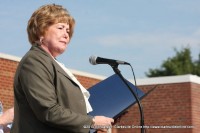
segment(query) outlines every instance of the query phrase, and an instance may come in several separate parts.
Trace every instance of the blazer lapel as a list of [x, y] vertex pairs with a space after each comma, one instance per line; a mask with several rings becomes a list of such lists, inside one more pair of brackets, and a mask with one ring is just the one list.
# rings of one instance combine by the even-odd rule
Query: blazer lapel
[[79, 87], [70, 77], [60, 66], [50, 55], [41, 48], [40, 49], [39, 45], [36, 44], [32, 46], [31, 49], [32, 50], [36, 50], [41, 52], [47, 56], [47, 57], [51, 58], [55, 67], [58, 72], [62, 74], [71, 81], [77, 86]]
[[75, 82], [73, 82], [75, 81], [71, 79], [71, 78], [61, 67], [54, 59], [53, 61], [54, 65], [57, 71], [63, 75], [71, 81], [77, 86], [79, 87], [79, 85]]

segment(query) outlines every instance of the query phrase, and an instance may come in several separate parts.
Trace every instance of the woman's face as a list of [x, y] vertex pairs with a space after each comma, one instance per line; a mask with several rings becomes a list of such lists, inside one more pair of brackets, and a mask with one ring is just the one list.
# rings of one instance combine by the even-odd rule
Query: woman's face
[[49, 27], [45, 33], [45, 34], [42, 39], [41, 42], [42, 43], [41, 47], [50, 54], [54, 57], [55, 57], [63, 53], [65, 50], [70, 40], [69, 35], [69, 30], [70, 32], [69, 25], [70, 24], [64, 23], [56, 23], [58, 24], [54, 24]]

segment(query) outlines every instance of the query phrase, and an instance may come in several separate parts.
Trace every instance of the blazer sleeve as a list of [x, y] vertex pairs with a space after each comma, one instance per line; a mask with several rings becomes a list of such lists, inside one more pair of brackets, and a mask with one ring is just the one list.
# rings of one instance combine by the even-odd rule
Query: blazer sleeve
[[83, 128], [83, 125], [90, 125], [92, 122], [92, 118], [86, 115], [82, 115], [74, 112], [68, 108], [65, 108], [61, 106], [57, 103], [57, 97], [54, 84], [54, 78], [55, 74], [53, 65], [52, 64], [52, 59], [43, 57], [41, 56], [30, 56], [30, 57], [26, 59], [21, 67], [19, 75], [19, 79], [21, 83], [24, 92], [29, 105], [37, 118], [38, 119], [48, 125], [59, 128], [68, 130], [71, 128]]

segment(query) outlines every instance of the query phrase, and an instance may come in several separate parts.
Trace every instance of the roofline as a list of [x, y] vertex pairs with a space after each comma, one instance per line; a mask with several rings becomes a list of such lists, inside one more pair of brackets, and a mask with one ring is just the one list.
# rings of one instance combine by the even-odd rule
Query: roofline
[[[69, 69], [73, 74], [77, 75], [84, 76], [97, 79], [102, 80], [106, 79], [107, 77], [106, 76], [102, 76], [89, 73], [85, 72], [72, 69], [69, 68]], [[20, 57], [15, 56], [7, 54], [1, 53], [0, 54], [0, 58], [1, 58], [13, 61], [19, 62], [21, 59]]]
[[0, 58], [7, 59], [13, 61], [19, 62], [21, 59], [20, 57], [15, 56], [2, 53], [0, 53]]
[[77, 75], [84, 76], [97, 79], [102, 80], [106, 79], [108, 77], [104, 76], [98, 75], [85, 72], [72, 69], [68, 69], [74, 74]]
[[[137, 79], [137, 85], [145, 85], [160, 84], [164, 84], [177, 83], [190, 82], [200, 84], [200, 77], [199, 77], [195, 75], [188, 74], [186, 75], [182, 75], [170, 76], [158, 77], [154, 77], [141, 79]], [[97, 79], [102, 80], [106, 79], [108, 77], [104, 76], [98, 75], [85, 72], [72, 69], [69, 70], [74, 74], [82, 76], [84, 76]], [[19, 57], [6, 54], [0, 53], [0, 58], [6, 59], [18, 62], [22, 59]], [[135, 83], [134, 82], [134, 80], [132, 79], [128, 81]]]
[[[170, 76], [157, 77], [153, 77], [141, 79], [137, 79], [137, 85], [145, 85], [160, 84], [164, 84], [179, 83], [190, 82], [200, 84], [200, 77], [196, 76], [198, 75], [187, 74], [186, 75], [182, 75]], [[135, 80], [129, 80], [134, 83], [133, 81]]]

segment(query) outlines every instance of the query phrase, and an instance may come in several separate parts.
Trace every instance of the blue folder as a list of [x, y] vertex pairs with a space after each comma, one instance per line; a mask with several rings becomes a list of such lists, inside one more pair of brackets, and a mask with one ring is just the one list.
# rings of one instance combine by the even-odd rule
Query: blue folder
[[[125, 84], [120, 78], [117, 74], [115, 74], [100, 82], [88, 89], [90, 93], [90, 96], [89, 101], [93, 109], [93, 111], [88, 114], [94, 116], [101, 115], [116, 119], [117, 118], [122, 114], [131, 106], [136, 103], [136, 100], [130, 91]], [[130, 82], [127, 80], [126, 79], [127, 82], [133, 90], [140, 100], [145, 94], [139, 89]]]

